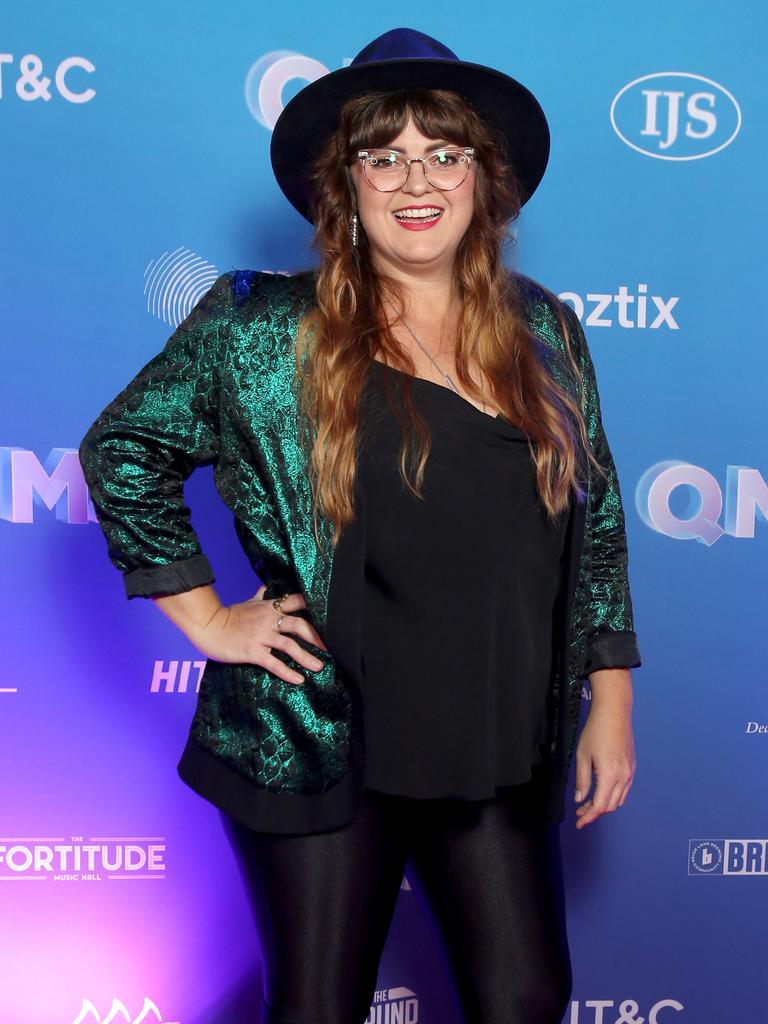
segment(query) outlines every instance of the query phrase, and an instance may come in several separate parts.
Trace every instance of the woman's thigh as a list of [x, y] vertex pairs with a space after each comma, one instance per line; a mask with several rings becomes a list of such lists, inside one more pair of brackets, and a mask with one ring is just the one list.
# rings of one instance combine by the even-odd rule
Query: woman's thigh
[[265, 969], [266, 1024], [364, 1024], [373, 997], [381, 955], [387, 938], [406, 864], [408, 836], [403, 827], [396, 800], [365, 790], [356, 817], [348, 826], [330, 832], [296, 835], [254, 832], [222, 813], [225, 828], [247, 884], [263, 952]]
[[531, 807], [530, 788], [508, 787], [503, 798], [469, 803], [451, 800], [432, 802], [415, 828], [407, 874], [419, 900], [436, 927], [461, 1008], [463, 1024], [559, 1024], [568, 1007], [572, 989], [571, 963], [567, 936], [559, 825], [545, 825]]

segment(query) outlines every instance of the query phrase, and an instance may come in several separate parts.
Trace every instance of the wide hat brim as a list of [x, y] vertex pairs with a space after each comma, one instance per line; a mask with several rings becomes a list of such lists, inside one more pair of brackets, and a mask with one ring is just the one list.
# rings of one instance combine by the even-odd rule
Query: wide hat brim
[[529, 200], [543, 178], [550, 152], [550, 132], [543, 110], [535, 97], [526, 87], [506, 74], [482, 65], [456, 60], [425, 58], [393, 58], [344, 67], [321, 77], [301, 90], [286, 104], [273, 129], [270, 154], [274, 174], [281, 189], [294, 208], [312, 223], [313, 218], [303, 175], [337, 127], [340, 107], [349, 99], [372, 92], [416, 87], [450, 89], [467, 98], [476, 108], [481, 116], [500, 131], [505, 141], [507, 154], [520, 184], [523, 204]]

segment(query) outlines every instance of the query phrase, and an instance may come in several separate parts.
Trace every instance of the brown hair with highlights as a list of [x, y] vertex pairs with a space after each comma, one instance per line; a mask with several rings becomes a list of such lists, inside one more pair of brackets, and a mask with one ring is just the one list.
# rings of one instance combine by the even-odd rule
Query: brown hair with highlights
[[[354, 516], [353, 500], [359, 432], [358, 405], [372, 359], [377, 352], [402, 371], [400, 401], [391, 405], [404, 433], [399, 465], [404, 484], [420, 499], [423, 475], [431, 444], [428, 427], [411, 400], [410, 388], [415, 366], [391, 334], [382, 311], [384, 295], [402, 312], [398, 283], [372, 267], [366, 234], [360, 225], [358, 246], [351, 245], [349, 225], [356, 206], [350, 169], [359, 148], [387, 146], [412, 119], [424, 136], [475, 148], [476, 173], [473, 218], [457, 249], [454, 266], [455, 284], [463, 303], [455, 346], [458, 381], [471, 396], [483, 397], [468, 374], [468, 359], [479, 367], [503, 416], [526, 432], [535, 466], [537, 492], [548, 515], [553, 518], [567, 507], [570, 492], [584, 495], [577, 473], [577, 443], [598, 469], [602, 469], [592, 455], [579, 403], [555, 382], [541, 355], [542, 345], [529, 330], [514, 277], [502, 260], [509, 225], [517, 219], [521, 206], [520, 187], [506, 156], [503, 140], [464, 98], [449, 90], [407, 89], [366, 95], [347, 101], [341, 109], [338, 127], [311, 168], [308, 178], [315, 229], [312, 244], [321, 257], [316, 273], [316, 304], [303, 318], [298, 333], [296, 359], [302, 417], [312, 439], [310, 465], [315, 502], [314, 523], [319, 509], [334, 525], [333, 544]], [[555, 300], [570, 366], [582, 397], [582, 380], [569, 344], [569, 331]]]

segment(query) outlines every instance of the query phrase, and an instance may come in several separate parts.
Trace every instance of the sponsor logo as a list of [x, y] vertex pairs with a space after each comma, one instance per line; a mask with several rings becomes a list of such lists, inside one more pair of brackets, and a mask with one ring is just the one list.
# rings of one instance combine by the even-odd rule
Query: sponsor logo
[[199, 692], [201, 681], [207, 662], [203, 660], [172, 660], [167, 662], [155, 660], [150, 686], [150, 693], [174, 693]]
[[369, 1015], [365, 1020], [363, 1024], [390, 1024], [395, 1021], [405, 1024], [417, 1024], [420, 1019], [419, 1000], [415, 993], [407, 987], [401, 986], [380, 990], [375, 992]]
[[715, 875], [768, 876], [768, 839], [742, 839], [696, 840], [690, 839], [689, 843], [688, 860], [688, 875]]
[[13, 523], [33, 523], [35, 507], [55, 510], [56, 519], [71, 524], [83, 524], [97, 521], [80, 465], [77, 449], [53, 448], [42, 464], [34, 452], [16, 447], [0, 447], [0, 517]]
[[68, 837], [0, 838], [0, 881], [20, 881], [91, 882], [165, 879], [166, 837], [97, 836], [93, 837], [72, 836]]
[[[244, 93], [246, 105], [253, 118], [263, 127], [271, 132], [284, 106], [284, 92], [288, 83], [298, 83], [299, 89], [329, 73], [329, 68], [315, 59], [294, 51], [277, 49], [262, 56], [251, 66], [246, 76]], [[351, 57], [344, 60], [345, 65], [351, 62]]]
[[676, 295], [668, 298], [647, 294], [647, 285], [643, 283], [637, 285], [637, 294], [632, 294], [626, 285], [620, 285], [615, 293], [587, 293], [586, 302], [577, 293], [568, 291], [560, 293], [558, 298], [571, 304], [580, 320], [588, 327], [611, 327], [616, 326], [627, 329], [648, 329], [655, 330], [663, 328], [679, 331], [679, 325], [671, 312], [680, 300]]
[[611, 124], [618, 137], [629, 147], [651, 158], [673, 161], [688, 161], [711, 156], [728, 146], [739, 132], [742, 119], [741, 110], [734, 96], [723, 85], [703, 76], [685, 72], [659, 72], [640, 77], [625, 85], [614, 97], [610, 110]]
[[[655, 531], [677, 540], [696, 540], [710, 547], [725, 534], [738, 538], [754, 538], [756, 521], [760, 512], [764, 523], [768, 517], [768, 485], [759, 471], [751, 466], [727, 465], [723, 527], [718, 521], [723, 509], [723, 494], [716, 477], [701, 467], [677, 460], [667, 460], [651, 466], [641, 477], [635, 491], [636, 507], [643, 522]], [[679, 489], [681, 493], [676, 498], [677, 511], [672, 510], [673, 494]], [[686, 504], [680, 507], [679, 497], [685, 498]]]
[[144, 273], [145, 282], [144, 289], [147, 311], [174, 328], [181, 323], [210, 288], [219, 275], [217, 268], [189, 249], [180, 246], [171, 252], [165, 252], [159, 257], [149, 263]]
[[96, 90], [89, 85], [84, 86], [83, 74], [90, 75], [95, 72], [95, 65], [83, 56], [72, 56], [62, 59], [53, 70], [53, 79], [43, 73], [43, 60], [35, 54], [27, 54], [19, 58], [17, 65], [12, 54], [0, 53], [0, 99], [6, 98], [10, 93], [9, 84], [14, 66], [17, 73], [15, 83], [15, 94], [21, 101], [30, 102], [41, 100], [46, 102], [51, 100], [55, 91], [61, 99], [73, 104], [89, 103], [96, 95]]
[[156, 1004], [145, 995], [143, 1004], [137, 1016], [132, 1016], [122, 1001], [114, 997], [107, 1015], [102, 1016], [91, 1000], [84, 998], [78, 1015], [72, 1020], [71, 1024], [111, 1024], [119, 1020], [120, 1024], [146, 1024], [151, 1021], [157, 1024], [180, 1024], [180, 1022], [166, 1020], [162, 1015]]
[[245, 86], [245, 100], [250, 113], [259, 124], [271, 131], [283, 108], [283, 90], [288, 83], [297, 80], [304, 86], [327, 74], [329, 69], [318, 61], [297, 52], [286, 50], [279, 50], [265, 54], [252, 65], [246, 77]]
[[[683, 1003], [674, 999], [664, 999], [656, 1001], [647, 1011], [647, 1015], [639, 1015], [640, 1004], [634, 1000], [628, 999], [618, 1002], [607, 999], [593, 999], [595, 1000], [572, 1001], [569, 1016], [564, 1020], [564, 1024], [646, 1024], [669, 1024], [673, 1021], [682, 1023], [682, 1019], [676, 1015], [684, 1010]], [[619, 1017], [614, 1016], [618, 1011]]]

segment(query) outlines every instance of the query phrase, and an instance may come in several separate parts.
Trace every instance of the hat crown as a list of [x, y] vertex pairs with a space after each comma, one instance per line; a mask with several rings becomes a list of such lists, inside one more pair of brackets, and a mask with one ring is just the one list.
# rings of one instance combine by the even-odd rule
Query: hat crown
[[382, 60], [404, 60], [423, 59], [459, 61], [457, 55], [441, 42], [417, 30], [406, 28], [395, 28], [384, 33], [372, 41], [352, 59], [350, 67]]

